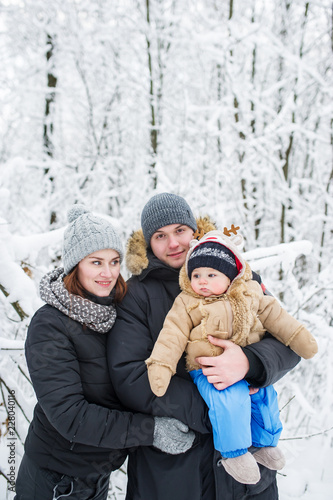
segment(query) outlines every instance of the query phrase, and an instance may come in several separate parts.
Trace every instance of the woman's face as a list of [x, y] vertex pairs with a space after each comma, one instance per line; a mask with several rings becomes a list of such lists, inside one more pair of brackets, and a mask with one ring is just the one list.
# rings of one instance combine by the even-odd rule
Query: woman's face
[[78, 279], [83, 288], [89, 292], [97, 296], [102, 297], [108, 296], [115, 285], [120, 272], [120, 260], [118, 252], [112, 249], [104, 249], [91, 253], [79, 262], [78, 267]]

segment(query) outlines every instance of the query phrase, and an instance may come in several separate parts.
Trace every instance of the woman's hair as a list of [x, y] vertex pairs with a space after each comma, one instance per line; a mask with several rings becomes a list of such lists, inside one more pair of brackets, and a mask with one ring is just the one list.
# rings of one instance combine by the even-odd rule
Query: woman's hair
[[[88, 298], [87, 292], [82, 286], [78, 279], [78, 264], [64, 277], [64, 284], [67, 290], [70, 294], [74, 294], [80, 296], [84, 298]], [[120, 273], [115, 286], [115, 293], [114, 300], [117, 304], [123, 299], [126, 294], [127, 290], [127, 285]]]

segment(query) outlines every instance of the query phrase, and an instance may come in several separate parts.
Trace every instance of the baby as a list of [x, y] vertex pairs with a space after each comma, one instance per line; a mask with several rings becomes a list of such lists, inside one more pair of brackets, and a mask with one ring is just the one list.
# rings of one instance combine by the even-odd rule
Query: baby
[[[163, 396], [176, 369], [179, 360], [185, 349], [188, 369], [209, 409], [209, 415], [213, 428], [214, 446], [221, 453], [223, 466], [234, 479], [245, 484], [256, 484], [260, 479], [259, 463], [273, 470], [281, 469], [285, 462], [283, 454], [277, 447], [282, 428], [275, 389], [271, 386], [261, 389], [249, 397], [249, 384], [243, 380], [221, 391], [216, 390], [207, 380], [196, 361], [197, 356], [221, 355], [222, 349], [209, 342], [208, 335], [232, 341], [241, 346], [260, 341], [266, 330], [305, 359], [311, 358], [318, 351], [316, 340], [306, 328], [282, 308], [274, 297], [264, 294], [260, 284], [252, 278], [252, 272], [233, 241], [219, 231], [210, 231], [199, 240], [193, 240], [184, 265], [180, 272], [180, 284], [182, 291], [168, 314], [150, 357], [146, 361], [151, 389], [156, 396]], [[258, 449], [252, 453], [247, 450], [251, 445]]]

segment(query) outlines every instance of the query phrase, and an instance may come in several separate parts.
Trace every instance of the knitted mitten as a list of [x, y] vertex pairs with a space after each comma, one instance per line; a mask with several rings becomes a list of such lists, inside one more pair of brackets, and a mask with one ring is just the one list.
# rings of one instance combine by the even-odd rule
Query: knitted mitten
[[195, 435], [193, 431], [189, 430], [188, 426], [174, 418], [160, 417], [154, 417], [155, 424], [154, 433], [153, 446], [166, 453], [174, 455], [186, 452], [192, 445], [195, 438]]

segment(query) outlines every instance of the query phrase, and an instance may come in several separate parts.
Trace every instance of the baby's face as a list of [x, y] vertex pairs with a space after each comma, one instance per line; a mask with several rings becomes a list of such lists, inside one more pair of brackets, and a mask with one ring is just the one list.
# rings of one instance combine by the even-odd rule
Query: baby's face
[[226, 292], [231, 282], [229, 278], [224, 274], [217, 270], [210, 268], [203, 267], [194, 269], [191, 276], [191, 286], [194, 291], [201, 296], [208, 297], [212, 295], [220, 295]]

